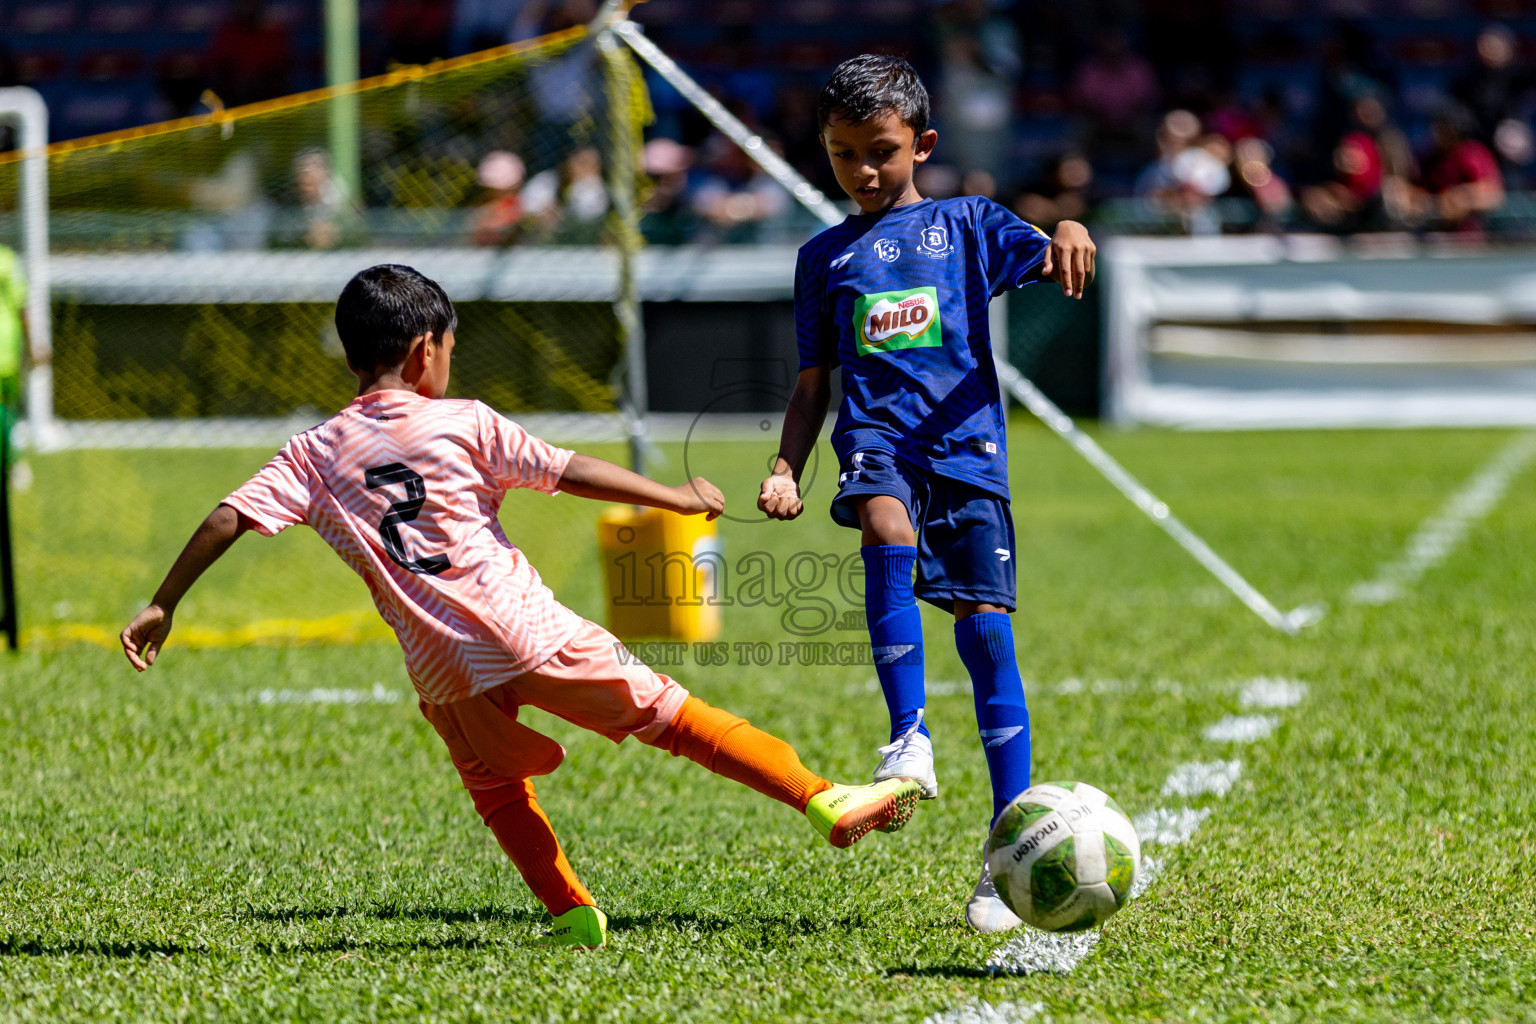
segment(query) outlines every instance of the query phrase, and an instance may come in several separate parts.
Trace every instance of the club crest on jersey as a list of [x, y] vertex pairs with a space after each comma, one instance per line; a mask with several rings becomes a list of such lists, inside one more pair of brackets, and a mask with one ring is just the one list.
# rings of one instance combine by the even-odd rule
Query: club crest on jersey
[[883, 262], [894, 262], [900, 257], [901, 249], [894, 239], [882, 238], [873, 242], [873, 251]]
[[856, 348], [861, 355], [905, 349], [942, 346], [942, 334], [936, 288], [928, 287], [863, 295], [856, 300], [854, 313]]
[[946, 258], [952, 254], [955, 247], [950, 243], [946, 227], [940, 224], [932, 224], [922, 230], [920, 234], [921, 240], [917, 248], [917, 252], [929, 258], [938, 259]]

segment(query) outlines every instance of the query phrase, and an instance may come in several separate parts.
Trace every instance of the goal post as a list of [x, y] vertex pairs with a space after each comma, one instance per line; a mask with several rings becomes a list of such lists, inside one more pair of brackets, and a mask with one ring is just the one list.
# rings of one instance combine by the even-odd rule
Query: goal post
[[8, 155], [13, 162], [13, 197], [9, 206], [14, 224], [12, 236], [20, 245], [27, 284], [26, 322], [30, 356], [26, 380], [27, 425], [33, 437], [50, 437], [52, 430], [52, 327], [49, 243], [48, 111], [42, 96], [30, 87], [0, 87], [0, 120], [15, 125], [17, 145], [15, 153]]

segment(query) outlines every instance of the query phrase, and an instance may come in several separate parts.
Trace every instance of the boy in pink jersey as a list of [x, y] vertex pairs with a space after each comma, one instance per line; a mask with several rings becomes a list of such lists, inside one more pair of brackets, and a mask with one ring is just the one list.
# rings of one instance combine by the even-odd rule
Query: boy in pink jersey
[[804, 768], [793, 747], [692, 696], [674, 680], [619, 655], [616, 637], [561, 605], [503, 531], [496, 516], [507, 489], [523, 487], [717, 517], [724, 506], [720, 490], [703, 478], [672, 488], [596, 458], [553, 447], [476, 401], [445, 400], [457, 314], [440, 286], [408, 267], [381, 264], [356, 275], [337, 300], [336, 325], [360, 389], [357, 399], [333, 418], [295, 437], [258, 474], [218, 505], [191, 538], [152, 600], [121, 633], [125, 654], [139, 672], [153, 664], [170, 631], [174, 609], [194, 581], [248, 529], [270, 536], [295, 523], [310, 525], [364, 580], [402, 648], [424, 715], [443, 739], [477, 810], [554, 921], [550, 945], [596, 947], [606, 941], [606, 918], [574, 872], [535, 797], [532, 777], [555, 771], [566, 753], [558, 743], [516, 721], [519, 705], [530, 704], [619, 742], [631, 735], [801, 810], [832, 845], [845, 848], [875, 828], [892, 832], [906, 823], [919, 796], [918, 784], [902, 778], [854, 788], [834, 785]]

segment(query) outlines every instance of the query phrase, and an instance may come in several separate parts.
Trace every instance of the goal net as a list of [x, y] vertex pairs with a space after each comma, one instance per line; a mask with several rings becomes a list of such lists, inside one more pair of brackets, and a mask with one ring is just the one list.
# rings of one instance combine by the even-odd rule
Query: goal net
[[[513, 414], [587, 415], [614, 424], [621, 393], [615, 383], [627, 332], [623, 304], [638, 236], [633, 202], [640, 128], [650, 113], [640, 74], [623, 49], [602, 47], [581, 29], [432, 65], [405, 68], [356, 84], [229, 110], [214, 108], [204, 116], [51, 146], [47, 157], [52, 329], [52, 393], [34, 387], [20, 441], [31, 448], [273, 445], [348, 402], [354, 387], [330, 318], [335, 297], [354, 272], [379, 262], [407, 263], [440, 281], [457, 303], [464, 343], [456, 350], [453, 389]], [[0, 155], [0, 241], [16, 246], [25, 202], [22, 153]]]

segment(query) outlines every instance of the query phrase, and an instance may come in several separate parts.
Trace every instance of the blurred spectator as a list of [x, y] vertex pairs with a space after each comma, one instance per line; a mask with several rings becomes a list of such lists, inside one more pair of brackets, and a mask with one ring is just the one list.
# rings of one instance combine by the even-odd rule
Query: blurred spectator
[[1095, 53], [1079, 66], [1072, 83], [1072, 96], [1081, 111], [1088, 119], [1091, 144], [1098, 146], [1128, 141], [1141, 142], [1145, 136], [1145, 122], [1156, 104], [1159, 90], [1156, 72], [1149, 61], [1132, 51], [1127, 35], [1122, 29], [1110, 28], [1099, 35]]
[[1082, 220], [1087, 216], [1090, 190], [1093, 180], [1092, 165], [1082, 153], [1070, 152], [1052, 162], [1048, 173], [1036, 182], [1014, 202], [1013, 209], [1022, 219], [1050, 233], [1061, 220]]
[[1378, 227], [1392, 229], [1415, 227], [1423, 220], [1424, 206], [1422, 193], [1415, 183], [1420, 176], [1409, 138], [1391, 121], [1384, 102], [1373, 93], [1357, 98], [1351, 109], [1351, 118], [1354, 126], [1372, 138], [1376, 145], [1381, 166], [1381, 187], [1382, 220]]
[[1283, 227], [1294, 205], [1290, 187], [1273, 169], [1273, 151], [1269, 144], [1260, 138], [1249, 136], [1238, 139], [1233, 147], [1233, 166], [1236, 190], [1251, 199], [1259, 211], [1258, 230], [1269, 232], [1278, 231]]
[[1394, 76], [1377, 58], [1371, 37], [1361, 25], [1340, 21], [1322, 41], [1322, 75], [1315, 108], [1312, 151], [1314, 164], [1311, 177], [1319, 181], [1328, 179], [1332, 175], [1331, 160], [1340, 138], [1352, 128], [1351, 111], [1354, 102], [1365, 96], [1395, 95]]
[[236, 0], [229, 17], [217, 31], [204, 55], [205, 76], [211, 87], [226, 107], [233, 107], [282, 95], [291, 91], [290, 78], [294, 62], [292, 44], [287, 29], [266, 11], [264, 0]]
[[356, 211], [333, 172], [329, 152], [312, 146], [300, 151], [293, 160], [293, 182], [302, 212], [302, 244], [307, 248], [325, 250], [337, 248], [353, 234], [358, 227]]
[[1438, 114], [1432, 125], [1433, 144], [1424, 161], [1424, 179], [1432, 197], [1434, 212], [1440, 226], [1449, 230], [1479, 234], [1484, 228], [1485, 214], [1502, 206], [1505, 196], [1504, 186], [1497, 162], [1489, 148], [1471, 136], [1476, 122], [1464, 108], [1450, 104]]
[[476, 209], [471, 226], [471, 237], [474, 244], [484, 246], [505, 246], [516, 240], [524, 214], [524, 205], [519, 190], [525, 181], [525, 164], [516, 154], [503, 150], [496, 150], [486, 155], [478, 165], [476, 181], [486, 192], [489, 198]]
[[1475, 137], [1490, 147], [1498, 159], [1508, 185], [1526, 186], [1533, 154], [1530, 118], [1536, 110], [1536, 80], [1517, 64], [1518, 40], [1507, 26], [1494, 24], [1484, 27], [1476, 41], [1476, 65], [1453, 85], [1452, 94], [1467, 110], [1475, 123]]
[[1334, 148], [1332, 159], [1333, 174], [1329, 180], [1303, 190], [1300, 203], [1313, 222], [1324, 230], [1351, 233], [1379, 225], [1382, 213], [1382, 159], [1376, 141], [1364, 131], [1355, 129], [1345, 133]]
[[693, 151], [671, 139], [658, 137], [646, 143], [642, 155], [643, 170], [653, 181], [653, 185], [643, 204], [644, 219], [642, 224], [647, 240], [653, 244], [670, 245], [684, 244], [689, 241], [693, 225], [693, 217], [688, 194], [688, 173], [693, 163]]
[[1014, 26], [994, 14], [986, 0], [950, 0], [938, 9], [940, 68], [938, 80], [936, 121], [944, 141], [945, 156], [964, 171], [981, 170], [995, 178], [1006, 170], [1014, 87], [1021, 66]]
[[609, 209], [609, 195], [603, 176], [601, 156], [595, 148], [584, 146], [573, 151], [558, 168], [551, 168], [533, 176], [521, 191], [525, 218], [543, 237], [567, 244], [593, 244], [599, 240], [603, 220]]
[[1232, 183], [1228, 165], [1231, 160], [1231, 147], [1221, 136], [1213, 134], [1200, 139], [1201, 126], [1199, 120], [1191, 111], [1173, 110], [1165, 116], [1157, 132], [1158, 159], [1144, 170], [1137, 180], [1136, 191], [1156, 208], [1179, 217], [1190, 234], [1214, 234], [1220, 231], [1220, 219], [1213, 205], [1214, 198], [1226, 192]]
[[1516, 37], [1506, 26], [1495, 24], [1483, 28], [1476, 41], [1476, 63], [1471, 71], [1456, 82], [1452, 89], [1453, 96], [1465, 107], [1475, 123], [1475, 136], [1485, 143], [1492, 143], [1498, 126], [1506, 120], [1523, 118], [1531, 113], [1532, 97], [1532, 80], [1516, 66]]
[[1241, 103], [1232, 90], [1224, 90], [1218, 94], [1205, 121], [1209, 130], [1221, 135], [1233, 143], [1246, 138], [1266, 139], [1267, 120], [1261, 106]]
[[693, 193], [692, 206], [697, 215], [713, 229], [711, 233], [717, 241], [780, 241], [793, 201], [788, 192], [770, 177], [736, 145], [718, 134], [706, 146], [706, 173]]
[[273, 204], [261, 193], [259, 160], [255, 151], [243, 148], [229, 157], [216, 175], [191, 179], [188, 185], [188, 199], [194, 208], [211, 216], [195, 223], [184, 232], [181, 241], [182, 248], [193, 251], [254, 251], [266, 248], [273, 215]]

